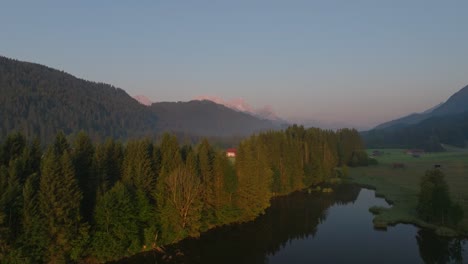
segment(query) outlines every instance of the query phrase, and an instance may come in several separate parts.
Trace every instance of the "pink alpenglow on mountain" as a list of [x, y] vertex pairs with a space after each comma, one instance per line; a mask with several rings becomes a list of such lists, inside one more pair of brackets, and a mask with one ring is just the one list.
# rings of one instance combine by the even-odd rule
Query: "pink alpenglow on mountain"
[[237, 111], [249, 113], [255, 116], [266, 119], [271, 120], [278, 120], [280, 119], [274, 112], [271, 106], [266, 106], [259, 108], [254, 108], [242, 98], [238, 98], [229, 100], [225, 100], [219, 97], [215, 96], [199, 96], [194, 100], [208, 100], [220, 104]]
[[148, 106], [150, 106], [153, 102], [147, 97], [143, 95], [137, 95], [133, 97], [135, 99], [141, 104]]

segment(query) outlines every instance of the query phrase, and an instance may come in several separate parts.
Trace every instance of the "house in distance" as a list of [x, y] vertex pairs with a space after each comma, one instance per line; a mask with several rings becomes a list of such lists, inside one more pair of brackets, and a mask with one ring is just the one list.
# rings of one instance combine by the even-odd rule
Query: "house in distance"
[[411, 155], [416, 158], [419, 158], [421, 155], [425, 154], [425, 151], [421, 149], [410, 149], [405, 151], [406, 154]]
[[226, 150], [226, 156], [230, 158], [235, 158], [236, 156], [237, 150], [234, 148], [230, 148]]

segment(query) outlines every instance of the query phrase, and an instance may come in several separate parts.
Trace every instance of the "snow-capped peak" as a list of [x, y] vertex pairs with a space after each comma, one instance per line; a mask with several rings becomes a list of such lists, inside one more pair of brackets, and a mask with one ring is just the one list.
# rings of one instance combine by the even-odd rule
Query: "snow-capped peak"
[[149, 98], [143, 95], [137, 95], [132, 97], [137, 100], [139, 103], [144, 105], [149, 106], [153, 103]]

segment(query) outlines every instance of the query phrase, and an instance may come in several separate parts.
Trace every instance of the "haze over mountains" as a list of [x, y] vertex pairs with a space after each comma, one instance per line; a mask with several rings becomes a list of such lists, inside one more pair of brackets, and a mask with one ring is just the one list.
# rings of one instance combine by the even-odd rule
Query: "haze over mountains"
[[[307, 119], [299, 118], [284, 119], [278, 116], [271, 106], [267, 105], [257, 108], [248, 103], [245, 99], [241, 98], [226, 100], [217, 96], [199, 96], [194, 99], [201, 101], [206, 100], [214, 102], [214, 103], [223, 105], [236, 111], [243, 112], [257, 117], [261, 119], [271, 120], [276, 124], [282, 126], [286, 124], [297, 124], [302, 125], [305, 127], [316, 127], [324, 129], [336, 129], [345, 128], [368, 129], [368, 127], [358, 127], [352, 123], [337, 122], [320, 120], [312, 118]], [[138, 95], [133, 97], [142, 104], [149, 106], [154, 102], [146, 96], [142, 95]]]
[[[246, 100], [242, 98], [238, 98], [230, 100], [225, 100], [222, 98], [215, 96], [199, 96], [193, 99], [199, 101], [209, 101], [213, 102], [217, 104], [223, 105], [231, 109], [241, 112], [247, 113], [254, 116], [258, 117], [262, 119], [265, 119], [277, 122], [284, 123], [287, 122], [278, 117], [274, 111], [271, 106], [266, 106], [259, 108], [255, 108], [249, 104]], [[142, 104], [148, 106], [152, 104], [158, 102], [154, 102], [146, 96], [142, 95], [137, 95], [132, 97]]]
[[191, 135], [202, 136], [228, 137], [231, 136], [244, 136], [259, 131], [279, 128], [279, 126], [269, 120], [261, 119], [244, 112], [239, 112], [219, 104], [206, 100], [201, 101], [197, 100], [186, 102], [167, 102], [153, 103], [149, 108], [153, 114], [154, 112], [158, 119], [157, 126], [159, 131], [166, 131], [183, 132]]
[[[165, 102], [153, 103], [147, 98], [141, 96], [137, 98], [141, 103], [130, 96], [123, 90], [107, 84], [92, 82], [77, 78], [67, 73], [37, 64], [15, 60], [0, 56], [0, 115], [1, 119], [0, 136], [4, 137], [10, 132], [19, 131], [30, 137], [38, 136], [45, 143], [49, 142], [59, 129], [68, 134], [84, 129], [92, 138], [101, 139], [108, 137], [124, 139], [144, 136], [155, 137], [165, 132], [173, 132], [177, 134], [196, 137], [221, 137], [244, 136], [258, 131], [282, 128], [285, 123], [268, 107], [256, 109], [242, 100], [228, 101], [213, 97], [203, 97], [187, 102]], [[441, 150], [441, 143], [464, 147], [468, 138], [468, 85], [444, 102], [422, 113], [411, 115], [379, 125], [374, 129], [363, 133], [364, 139], [369, 147], [418, 147], [430, 150]], [[320, 122], [315, 122], [314, 126], [320, 126]], [[301, 122], [307, 126], [308, 122]]]
[[15, 60], [0, 56], [0, 115], [1, 119], [0, 138], [14, 131], [20, 131], [30, 138], [37, 136], [45, 143], [50, 142], [58, 130], [62, 130], [67, 134], [85, 130], [92, 138], [99, 139], [110, 137], [125, 139], [144, 136], [155, 137], [166, 131], [184, 135], [217, 137], [242, 136], [263, 130], [279, 128], [279, 126], [271, 121], [259, 118], [247, 113], [236, 111], [222, 105], [207, 101], [196, 101], [172, 103], [157, 103], [147, 106], [141, 104], [130, 96], [123, 90], [107, 84], [92, 82], [77, 78], [67, 73], [37, 64]]
[[416, 113], [379, 125], [372, 130], [363, 133], [366, 143], [371, 147], [405, 147], [407, 146], [424, 148], [428, 150], [442, 150], [441, 143], [449, 144], [460, 147], [465, 147], [468, 139], [468, 85], [463, 88], [451, 96], [447, 101], [427, 110], [422, 113]]

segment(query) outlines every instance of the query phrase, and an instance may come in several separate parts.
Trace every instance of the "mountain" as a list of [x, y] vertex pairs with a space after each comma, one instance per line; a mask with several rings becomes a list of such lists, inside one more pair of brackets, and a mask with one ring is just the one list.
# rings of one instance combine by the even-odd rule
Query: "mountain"
[[189, 131], [194, 135], [217, 136], [247, 135], [256, 132], [264, 130], [279, 128], [269, 120], [260, 119], [249, 114], [242, 112], [235, 111], [223, 105], [207, 100], [195, 100], [187, 102], [169, 102], [153, 103], [150, 107], [151, 111], [159, 117], [158, 130], [178, 132]]
[[437, 116], [447, 115], [461, 113], [468, 111], [468, 85], [453, 95], [444, 103], [432, 111], [432, 115]]
[[394, 126], [401, 127], [409, 125], [416, 124], [424, 120], [434, 116], [440, 116], [456, 114], [461, 113], [468, 111], [468, 85], [459, 91], [451, 96], [447, 101], [431, 108], [421, 113], [414, 113], [404, 117], [381, 124], [375, 127], [375, 129], [382, 129], [389, 128]]
[[225, 100], [222, 98], [215, 96], [200, 96], [195, 99], [201, 101], [206, 100], [214, 102], [220, 104], [237, 111], [244, 112], [257, 117], [273, 121], [277, 123], [286, 123], [285, 121], [278, 117], [274, 111], [271, 106], [267, 105], [260, 108], [255, 108], [248, 103], [247, 101], [242, 98], [240, 98], [229, 100]]
[[442, 143], [443, 144], [464, 148], [468, 139], [468, 112], [443, 116], [434, 116], [424, 120], [419, 123], [402, 127], [394, 126], [390, 128], [382, 129], [376, 129], [362, 133], [362, 135], [367, 147], [372, 148], [413, 148], [424, 149], [428, 151], [443, 151]]
[[396, 120], [381, 124], [374, 129], [363, 133], [362, 134], [367, 146], [373, 148], [387, 147], [402, 148], [423, 148], [430, 151], [438, 151], [443, 150], [441, 143], [461, 147], [465, 147], [468, 139], [468, 86], [466, 86], [450, 97], [447, 101], [420, 114], [413, 114]]
[[124, 138], [146, 135], [150, 133], [156, 125], [157, 119], [156, 115], [132, 98], [123, 90], [107, 84], [92, 82], [79, 79], [67, 73], [34, 63], [23, 62], [11, 59], [0, 57], [0, 114], [1, 121], [0, 132], [0, 138], [13, 131], [20, 131], [30, 138], [38, 136], [44, 144], [49, 142], [59, 129], [68, 134], [84, 130], [94, 139], [107, 137]]
[[398, 119], [383, 123], [375, 127], [375, 129], [384, 129], [394, 127], [402, 127], [414, 124], [416, 124], [430, 117], [430, 112], [424, 111], [426, 112], [420, 113], [413, 113], [407, 116]]
[[4, 138], [8, 134], [14, 131], [20, 131], [30, 138], [37, 136], [44, 143], [50, 143], [57, 131], [62, 130], [67, 134], [72, 134], [84, 129], [93, 139], [100, 140], [110, 137], [126, 140], [130, 138], [148, 136], [153, 138], [166, 131], [170, 131], [185, 135], [208, 136], [223, 136], [246, 135], [261, 130], [277, 128], [271, 121], [261, 119], [248, 114], [239, 112], [211, 102], [157, 103], [150, 106], [145, 106], [130, 96], [123, 90], [107, 84], [88, 81], [77, 78], [67, 73], [38, 64], [20, 61], [0, 56], [0, 138]]
[[132, 97], [139, 102], [141, 104], [146, 106], [150, 106], [153, 102], [147, 97], [143, 95], [137, 95]]

